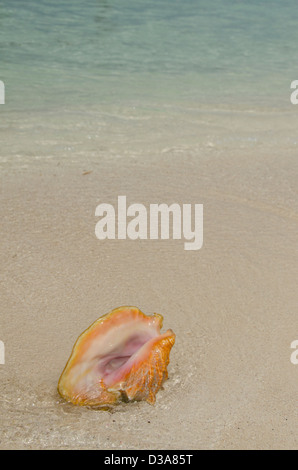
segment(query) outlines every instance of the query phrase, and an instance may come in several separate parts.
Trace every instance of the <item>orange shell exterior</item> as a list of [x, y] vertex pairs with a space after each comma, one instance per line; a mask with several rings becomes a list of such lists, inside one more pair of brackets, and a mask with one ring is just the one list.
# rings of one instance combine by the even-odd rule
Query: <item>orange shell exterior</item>
[[[148, 316], [135, 307], [124, 306], [113, 310], [97, 320], [79, 336], [74, 346], [70, 357], [60, 377], [58, 384], [58, 391], [64, 399], [77, 405], [88, 405], [92, 406], [113, 405], [124, 399], [129, 400], [145, 400], [151, 404], [155, 404], [156, 394], [168, 376], [167, 369], [171, 349], [175, 342], [175, 335], [171, 329], [161, 335], [159, 330], [162, 326], [163, 318], [160, 314]], [[79, 365], [83, 356], [94, 341], [100, 341], [110, 330], [115, 331], [126, 322], [141, 322], [144, 328], [154, 326], [158, 334], [143, 345], [142, 353], [136, 357], [130, 367], [124, 369], [117, 381], [107, 386], [103, 378], [99, 377], [97, 382], [86, 393], [82, 391], [76, 392], [75, 387], [70, 378], [74, 367]]]

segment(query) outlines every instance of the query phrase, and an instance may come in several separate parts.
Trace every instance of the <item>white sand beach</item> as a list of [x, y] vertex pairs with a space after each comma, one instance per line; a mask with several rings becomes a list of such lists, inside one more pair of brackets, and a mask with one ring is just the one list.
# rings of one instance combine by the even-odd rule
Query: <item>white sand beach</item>
[[[8, 115], [2, 129], [4, 137], [1, 147], [1, 302], [0, 339], [5, 345], [5, 364], [0, 366], [0, 449], [247, 449], [297, 448], [297, 367], [291, 363], [291, 342], [298, 339], [297, 320], [298, 253], [297, 248], [298, 211], [297, 113], [293, 107], [286, 111], [266, 110], [248, 112], [221, 110], [211, 114], [193, 109], [172, 117], [128, 114], [115, 122], [108, 113], [75, 116], [50, 114], [42, 119], [35, 115]], [[57, 382], [77, 336], [101, 315], [120, 305], [137, 305], [145, 314], [160, 313], [164, 315], [164, 330], [171, 327], [176, 334], [176, 342], [170, 355], [169, 377], [153, 406], [143, 402], [122, 404], [110, 412], [75, 406], [64, 402], [57, 392]], [[102, 202], [116, 205], [118, 195], [126, 195], [128, 203], [204, 204], [204, 245], [199, 251], [184, 251], [182, 240], [98, 240], [95, 236], [95, 207]]]

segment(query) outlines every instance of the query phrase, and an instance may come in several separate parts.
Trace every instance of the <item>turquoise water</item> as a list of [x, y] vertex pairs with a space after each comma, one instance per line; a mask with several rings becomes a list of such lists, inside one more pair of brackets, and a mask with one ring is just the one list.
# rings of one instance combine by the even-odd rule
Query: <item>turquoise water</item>
[[173, 103], [216, 103], [261, 104], [275, 105], [289, 102], [291, 80], [298, 79], [297, 61], [298, 39], [298, 9], [295, 0], [153, 0], [68, 0], [23, 0], [3, 0], [0, 4], [0, 79], [4, 81], [6, 88], [6, 110], [47, 109], [51, 107], [95, 107], [101, 104], [118, 103], [148, 106]]

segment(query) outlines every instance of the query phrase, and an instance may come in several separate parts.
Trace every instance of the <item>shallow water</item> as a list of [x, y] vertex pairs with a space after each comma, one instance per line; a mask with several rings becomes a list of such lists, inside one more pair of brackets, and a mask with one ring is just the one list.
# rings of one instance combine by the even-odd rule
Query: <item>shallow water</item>
[[125, 2], [118, 0], [61, 1], [29, 0], [25, 2], [14, 0], [3, 0], [0, 7], [0, 41], [1, 63], [0, 78], [5, 82], [7, 90], [7, 108], [23, 110], [41, 108], [72, 106], [98, 106], [108, 103], [119, 103], [149, 106], [175, 102], [250, 103], [265, 102], [272, 105], [289, 99], [289, 88], [294, 76], [298, 37], [297, 25], [298, 13], [294, 0], [279, 0], [240, 2], [232, 0], [175, 0], [132, 0]]
[[0, 53], [1, 60], [0, 79], [4, 81], [6, 104], [0, 106], [0, 164], [21, 166], [42, 160], [85, 158], [87, 163], [90, 158], [101, 159], [111, 153], [124, 156], [132, 152], [136, 157], [148, 152], [214, 146], [223, 148], [240, 145], [254, 146], [264, 142], [296, 145], [296, 109], [290, 102], [290, 84], [295, 78], [295, 62], [298, 34], [296, 26], [298, 13], [294, 1], [241, 2], [230, 0], [149, 1], [91, 0], [87, 2], [45, 1], [30, 0], [25, 2], [7, 1], [0, 3]]

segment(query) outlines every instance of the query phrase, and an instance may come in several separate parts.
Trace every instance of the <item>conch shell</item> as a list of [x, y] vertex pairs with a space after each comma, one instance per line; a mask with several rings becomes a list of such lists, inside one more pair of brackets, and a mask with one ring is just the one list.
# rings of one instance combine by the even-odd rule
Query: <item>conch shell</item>
[[170, 351], [175, 341], [175, 335], [172, 330], [167, 330], [164, 334], [160, 334], [163, 318], [160, 314], [148, 316], [135, 307], [124, 306], [113, 310], [109, 313], [101, 317], [82, 333], [75, 343], [70, 357], [59, 380], [58, 391], [62, 397], [73, 404], [98, 406], [115, 404], [120, 401], [145, 400], [150, 404], [154, 404], [156, 394], [168, 376], [167, 369]]

